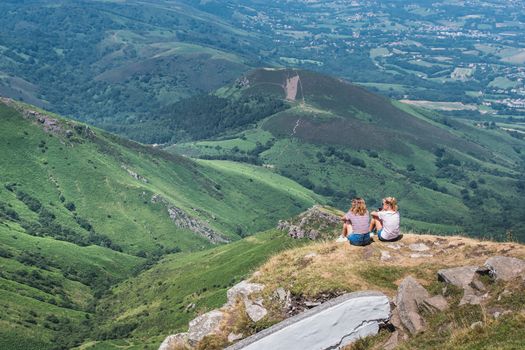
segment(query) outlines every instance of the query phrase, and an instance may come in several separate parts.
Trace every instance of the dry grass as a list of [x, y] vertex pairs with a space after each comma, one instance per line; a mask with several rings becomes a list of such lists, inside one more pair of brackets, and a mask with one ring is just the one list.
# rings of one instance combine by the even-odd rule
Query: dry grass
[[[295, 294], [300, 294], [306, 298], [313, 298], [321, 293], [334, 291], [347, 292], [370, 289], [379, 290], [390, 296], [395, 294], [396, 288], [388, 283], [392, 277], [397, 277], [393, 283], [397, 284], [408, 275], [412, 275], [424, 285], [428, 286], [436, 280], [436, 271], [442, 268], [469, 265], [482, 265], [489, 256], [501, 255], [525, 258], [525, 246], [517, 243], [499, 243], [488, 241], [483, 241], [457, 236], [444, 237], [427, 235], [405, 234], [402, 240], [396, 243], [402, 245], [400, 250], [391, 249], [392, 244], [377, 241], [366, 247], [351, 246], [347, 243], [321, 242], [284, 252], [273, 257], [259, 269], [260, 274], [253, 278], [254, 281], [265, 285], [267, 291], [272, 291], [281, 286]], [[415, 243], [424, 243], [431, 249], [418, 254], [431, 254], [432, 256], [416, 258], [410, 256], [419, 253], [410, 250], [409, 245]], [[392, 258], [387, 261], [381, 261], [381, 251], [388, 252]]]
[[[272, 257], [252, 276], [251, 281], [264, 284], [266, 289], [259, 295], [251, 295], [252, 298], [263, 297], [265, 306], [268, 310], [268, 315], [257, 323], [253, 323], [246, 315], [243, 302], [238, 302], [233, 309], [228, 310], [220, 334], [203, 340], [198, 348], [217, 349], [228, 344], [227, 337], [230, 332], [241, 333], [246, 337], [274, 324], [290, 316], [283, 311], [282, 305], [274, 293], [277, 288], [281, 287], [291, 292], [293, 301], [301, 300], [320, 301], [324, 295], [331, 297], [349, 292], [364, 290], [378, 290], [393, 298], [396, 294], [398, 285], [404, 277], [411, 275], [427, 288], [431, 294], [441, 293], [442, 285], [437, 282], [437, 269], [468, 265], [481, 265], [491, 256], [502, 255], [525, 259], [525, 245], [517, 243], [501, 243], [477, 240], [458, 236], [444, 237], [409, 233], [404, 235], [402, 240], [393, 244], [376, 241], [367, 247], [351, 246], [347, 243], [338, 243], [331, 241], [318, 242], [285, 251]], [[446, 327], [448, 344], [457, 344], [476, 336], [475, 332], [490, 333], [494, 321], [487, 317], [487, 313], [484, 307], [476, 306], [459, 307], [451, 314], [432, 315], [429, 322], [436, 325], [436, 329]], [[366, 349], [375, 348], [389, 337], [389, 333], [382, 332], [377, 336], [365, 339], [353, 344], [349, 349]], [[449, 287], [446, 296], [456, 306], [463, 292]], [[429, 251], [419, 252], [412, 251], [408, 246], [414, 243], [423, 243], [429, 247]], [[478, 320], [483, 322], [482, 330], [474, 330], [470, 328], [471, 323]], [[388, 252], [391, 258], [385, 262], [381, 260], [382, 252]], [[432, 348], [432, 342], [437, 339], [430, 337], [423, 348]], [[410, 257], [416, 253], [432, 255], [423, 257]], [[401, 245], [400, 249], [393, 249], [397, 245]], [[502, 290], [506, 286], [496, 287]]]

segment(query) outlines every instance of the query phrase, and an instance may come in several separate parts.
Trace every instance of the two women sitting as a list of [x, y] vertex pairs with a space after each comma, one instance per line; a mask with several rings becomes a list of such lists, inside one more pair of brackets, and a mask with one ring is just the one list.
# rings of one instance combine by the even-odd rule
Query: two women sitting
[[[362, 246], [370, 243], [370, 232], [376, 232], [380, 241], [394, 241], [399, 239], [400, 235], [399, 222], [400, 224], [400, 218], [398, 210], [397, 201], [394, 197], [388, 197], [383, 199], [381, 208], [376, 211], [368, 212], [364, 199], [358, 197], [352, 200], [352, 205], [348, 213], [343, 216], [344, 225], [343, 226], [343, 236], [348, 238], [350, 244]], [[351, 227], [352, 232], [349, 231]]]

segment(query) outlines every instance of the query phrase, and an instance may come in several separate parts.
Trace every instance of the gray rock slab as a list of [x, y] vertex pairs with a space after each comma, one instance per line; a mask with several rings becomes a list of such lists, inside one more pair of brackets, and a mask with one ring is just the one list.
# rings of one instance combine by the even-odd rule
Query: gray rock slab
[[255, 283], [250, 283], [246, 281], [242, 281], [235, 285], [227, 291], [227, 301], [226, 306], [231, 306], [235, 304], [237, 298], [241, 297], [245, 299], [250, 295], [254, 293], [262, 291], [264, 289], [264, 285]]
[[422, 252], [430, 250], [430, 249], [426, 244], [422, 243], [414, 243], [409, 245], [409, 249], [416, 252]]
[[191, 343], [196, 343], [206, 336], [216, 333], [219, 329], [220, 324], [224, 317], [224, 313], [218, 310], [213, 310], [198, 317], [189, 322], [188, 338]]
[[246, 298], [244, 301], [246, 312], [248, 316], [253, 322], [257, 322], [266, 316], [268, 312], [262, 305], [262, 300], [258, 300], [257, 302], [254, 302]]
[[249, 350], [266, 350], [317, 349], [339, 349], [359, 338], [378, 333], [379, 324], [389, 319], [390, 309], [389, 300], [383, 293], [371, 291], [346, 294], [286, 320], [243, 340], [227, 349], [232, 350], [244, 349]]
[[478, 268], [477, 266], [463, 266], [461, 267], [456, 267], [452, 268], [442, 269], [437, 272], [438, 276], [438, 280], [442, 281], [446, 283], [451, 284], [460, 288], [464, 288], [468, 286], [473, 280], [475, 275]]
[[449, 305], [446, 299], [441, 295], [437, 295], [430, 298], [425, 299], [422, 304], [423, 305], [420, 305], [428, 311], [432, 313], [439, 311], [443, 311], [447, 309], [448, 309]]
[[525, 280], [525, 260], [510, 257], [500, 256], [496, 256], [490, 258], [486, 261], [484, 266], [488, 269], [490, 274], [493, 278], [497, 280], [510, 281], [520, 277]]
[[415, 334], [425, 330], [425, 321], [419, 313], [419, 307], [426, 299], [430, 298], [430, 295], [426, 289], [422, 286], [412, 277], [408, 276], [399, 284], [396, 300], [397, 309], [399, 313], [399, 317], [402, 324], [410, 333]]
[[381, 255], [380, 260], [383, 261], [389, 261], [393, 258], [392, 257], [388, 251], [381, 251]]

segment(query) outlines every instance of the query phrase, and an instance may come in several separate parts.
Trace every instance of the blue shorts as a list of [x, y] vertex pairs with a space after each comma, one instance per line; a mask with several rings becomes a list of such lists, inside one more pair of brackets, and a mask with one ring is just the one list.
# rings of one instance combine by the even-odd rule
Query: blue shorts
[[351, 245], [362, 246], [366, 245], [370, 243], [370, 235], [369, 233], [363, 234], [359, 234], [353, 233], [348, 236], [348, 239]]

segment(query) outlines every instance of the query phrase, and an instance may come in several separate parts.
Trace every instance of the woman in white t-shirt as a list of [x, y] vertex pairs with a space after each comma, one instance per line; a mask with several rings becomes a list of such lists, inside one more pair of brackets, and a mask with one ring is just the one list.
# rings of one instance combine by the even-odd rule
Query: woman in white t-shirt
[[382, 202], [382, 209], [380, 209], [371, 213], [372, 218], [370, 224], [370, 233], [377, 229], [377, 235], [380, 241], [394, 241], [400, 239], [400, 231], [399, 227], [400, 219], [396, 198], [392, 197], [385, 197]]

